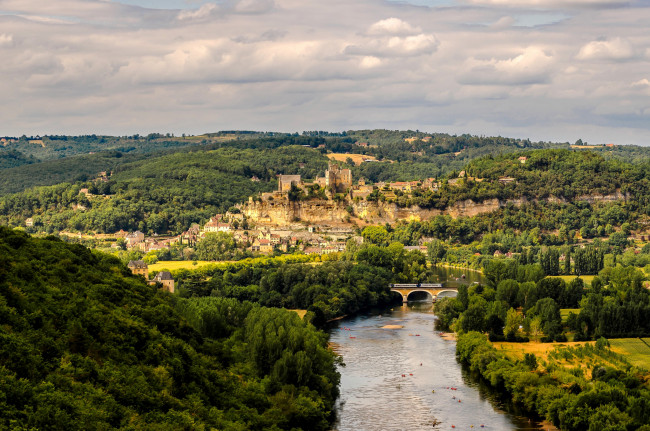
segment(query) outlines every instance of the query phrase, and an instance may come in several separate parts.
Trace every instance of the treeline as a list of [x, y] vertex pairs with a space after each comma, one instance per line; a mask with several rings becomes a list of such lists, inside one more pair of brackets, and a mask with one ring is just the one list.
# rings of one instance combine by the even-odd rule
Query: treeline
[[[398, 191], [395, 201], [399, 206], [406, 207], [414, 205], [424, 208], [433, 208], [442, 210], [458, 202], [466, 201], [481, 202], [490, 199], [508, 200], [521, 199], [532, 201], [547, 200], [564, 202], [569, 201], [590, 200], [594, 195], [600, 196], [619, 194], [621, 201], [626, 194], [628, 200], [633, 203], [633, 209], [646, 214], [650, 213], [650, 198], [647, 197], [650, 191], [650, 163], [632, 164], [612, 159], [606, 159], [596, 153], [564, 150], [538, 150], [524, 153], [518, 152], [495, 157], [491, 155], [471, 161], [465, 168], [466, 176], [458, 178], [456, 183], [450, 186], [445, 180], [438, 190], [416, 190], [409, 195]], [[389, 172], [404, 168], [403, 165], [385, 168]], [[511, 178], [509, 183], [503, 184], [498, 180], [503, 177]], [[518, 160], [519, 156], [528, 158], [523, 164]], [[450, 174], [450, 178], [456, 178], [456, 172]], [[420, 176], [412, 179], [422, 179], [426, 177]]]
[[[451, 328], [463, 332], [476, 331], [489, 334], [490, 340], [527, 341], [532, 338], [544, 341], [567, 341], [567, 334], [571, 332], [575, 341], [587, 340], [602, 337], [637, 337], [650, 335], [650, 292], [642, 286], [645, 275], [633, 267], [606, 268], [587, 286], [577, 277], [567, 284], [562, 278], [546, 277], [540, 264], [522, 265], [516, 261], [490, 260], [484, 271], [487, 282], [487, 286], [460, 287], [456, 298], [443, 300], [435, 304], [440, 326], [445, 329]], [[578, 314], [571, 313], [565, 324], [561, 320], [560, 308], [580, 309]]]
[[[565, 431], [635, 430], [650, 431], [650, 394], [643, 371], [634, 368], [608, 349], [606, 339], [600, 339], [595, 346], [587, 345], [583, 347], [559, 349], [552, 355], [554, 359], [573, 358], [580, 362], [589, 361], [592, 365], [586, 374], [580, 366], [571, 368], [550, 364], [542, 368], [534, 354], [526, 354], [524, 360], [514, 360], [492, 346], [482, 333], [470, 332], [460, 336], [456, 346], [457, 358], [474, 372], [479, 374], [489, 385], [511, 397], [514, 402], [530, 413], [539, 415]], [[613, 368], [611, 363], [622, 364]]]
[[282, 307], [290, 309], [306, 309], [313, 313], [313, 324], [320, 325], [330, 319], [357, 312], [372, 306], [387, 305], [392, 299], [389, 283], [418, 280], [425, 281], [429, 275], [424, 255], [417, 251], [406, 251], [401, 244], [395, 243], [386, 248], [373, 245], [354, 246], [351, 241], [348, 250], [338, 260], [326, 261], [318, 265], [309, 265], [270, 259], [262, 259], [256, 262], [214, 266], [195, 270], [179, 270], [174, 272], [181, 296], [197, 297], [214, 296], [235, 298], [242, 301], [249, 301], [270, 307]]
[[[148, 233], [183, 232], [193, 223], [203, 223], [216, 213], [221, 212], [257, 193], [272, 190], [276, 187], [275, 176], [281, 173], [300, 173], [309, 178], [325, 171], [327, 164], [326, 159], [313, 150], [295, 147], [272, 150], [239, 150], [227, 148], [209, 151], [180, 152], [116, 168], [109, 181], [35, 188], [21, 193], [0, 198], [0, 224], [21, 225], [26, 217], [33, 217], [36, 229], [51, 232], [69, 229], [85, 231], [114, 232], [121, 229], [133, 231], [138, 230]], [[84, 184], [95, 197], [89, 198], [78, 192]], [[74, 209], [72, 205], [83, 205], [85, 209]], [[251, 181], [255, 176], [261, 181]]]
[[20, 166], [39, 162], [40, 160], [32, 156], [27, 156], [19, 151], [13, 150], [8, 150], [0, 149], [0, 170], [16, 167]]
[[339, 377], [335, 369], [335, 355], [328, 349], [325, 335], [293, 313], [222, 298], [205, 298], [182, 300], [148, 285], [113, 257], [75, 245], [66, 244], [55, 238], [36, 239], [0, 226], [0, 354], [0, 429], [60, 429], [73, 430], [106, 429], [283, 429], [326, 430], [331, 428], [332, 413]]

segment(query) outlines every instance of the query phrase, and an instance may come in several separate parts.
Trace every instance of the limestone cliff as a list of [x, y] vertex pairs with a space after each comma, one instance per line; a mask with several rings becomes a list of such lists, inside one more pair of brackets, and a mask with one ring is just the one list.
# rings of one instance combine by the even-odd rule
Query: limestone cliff
[[[242, 213], [254, 223], [272, 226], [289, 226], [303, 223], [315, 225], [336, 225], [352, 223], [359, 219], [371, 224], [393, 223], [400, 220], [426, 220], [438, 215], [447, 214], [455, 218], [462, 217], [470, 217], [494, 211], [509, 204], [520, 205], [526, 202], [526, 198], [503, 201], [496, 199], [489, 199], [479, 203], [469, 200], [457, 202], [444, 210], [421, 208], [417, 206], [402, 208], [394, 203], [384, 202], [353, 201], [348, 199], [341, 201], [315, 199], [306, 201], [292, 202], [287, 199], [285, 194], [281, 196], [275, 195], [275, 199], [266, 199], [259, 201], [252, 200], [241, 206]], [[604, 196], [598, 195], [582, 196], [577, 199], [592, 202], [609, 202], [626, 199], [625, 195], [618, 192], [611, 195]], [[565, 200], [551, 197], [545, 200], [550, 201], [566, 202]]]

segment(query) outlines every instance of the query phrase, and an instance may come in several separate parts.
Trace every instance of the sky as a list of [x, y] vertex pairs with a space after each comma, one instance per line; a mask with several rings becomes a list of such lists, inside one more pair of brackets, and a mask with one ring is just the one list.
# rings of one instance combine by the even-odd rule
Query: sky
[[94, 134], [125, 135], [152, 133], [197, 134], [222, 130], [245, 130], [291, 132], [377, 128], [511, 137], [541, 141], [650, 145], [650, 0], [211, 0], [0, 0], [0, 136], [59, 134]]

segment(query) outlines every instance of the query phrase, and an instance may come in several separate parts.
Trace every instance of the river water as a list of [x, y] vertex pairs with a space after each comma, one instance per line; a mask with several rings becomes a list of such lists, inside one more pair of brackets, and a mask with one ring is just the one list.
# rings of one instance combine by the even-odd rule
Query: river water
[[463, 370], [455, 356], [455, 341], [444, 339], [435, 329], [432, 303], [409, 303], [384, 310], [372, 312], [336, 322], [330, 330], [330, 341], [335, 351], [342, 356], [345, 366], [339, 368], [341, 375], [341, 394], [337, 408], [338, 420], [335, 429], [339, 431], [449, 429], [525, 430], [542, 429], [539, 424], [515, 413], [483, 384]]

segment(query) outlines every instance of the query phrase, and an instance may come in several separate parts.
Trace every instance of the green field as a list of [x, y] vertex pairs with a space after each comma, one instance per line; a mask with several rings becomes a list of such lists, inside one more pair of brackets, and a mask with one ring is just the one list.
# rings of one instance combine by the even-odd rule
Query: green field
[[209, 261], [160, 261], [152, 265], [148, 265], [149, 271], [159, 271], [163, 270], [172, 271], [180, 269], [195, 269], [206, 265], [216, 263]]
[[551, 276], [554, 278], [559, 278], [563, 279], [567, 284], [577, 277], [581, 278], [584, 282], [586, 284], [591, 284], [595, 276], [596, 275], [584, 275], [580, 276], [572, 275], [564, 275], [560, 276]]
[[625, 355], [628, 360], [634, 365], [645, 368], [650, 370], [650, 338], [641, 339], [637, 338], [625, 338], [621, 339], [612, 339], [608, 340], [613, 351]]
[[561, 317], [563, 322], [566, 322], [566, 320], [571, 312], [572, 312], [577, 315], [580, 313], [580, 309], [578, 308], [576, 309], [560, 309]]

